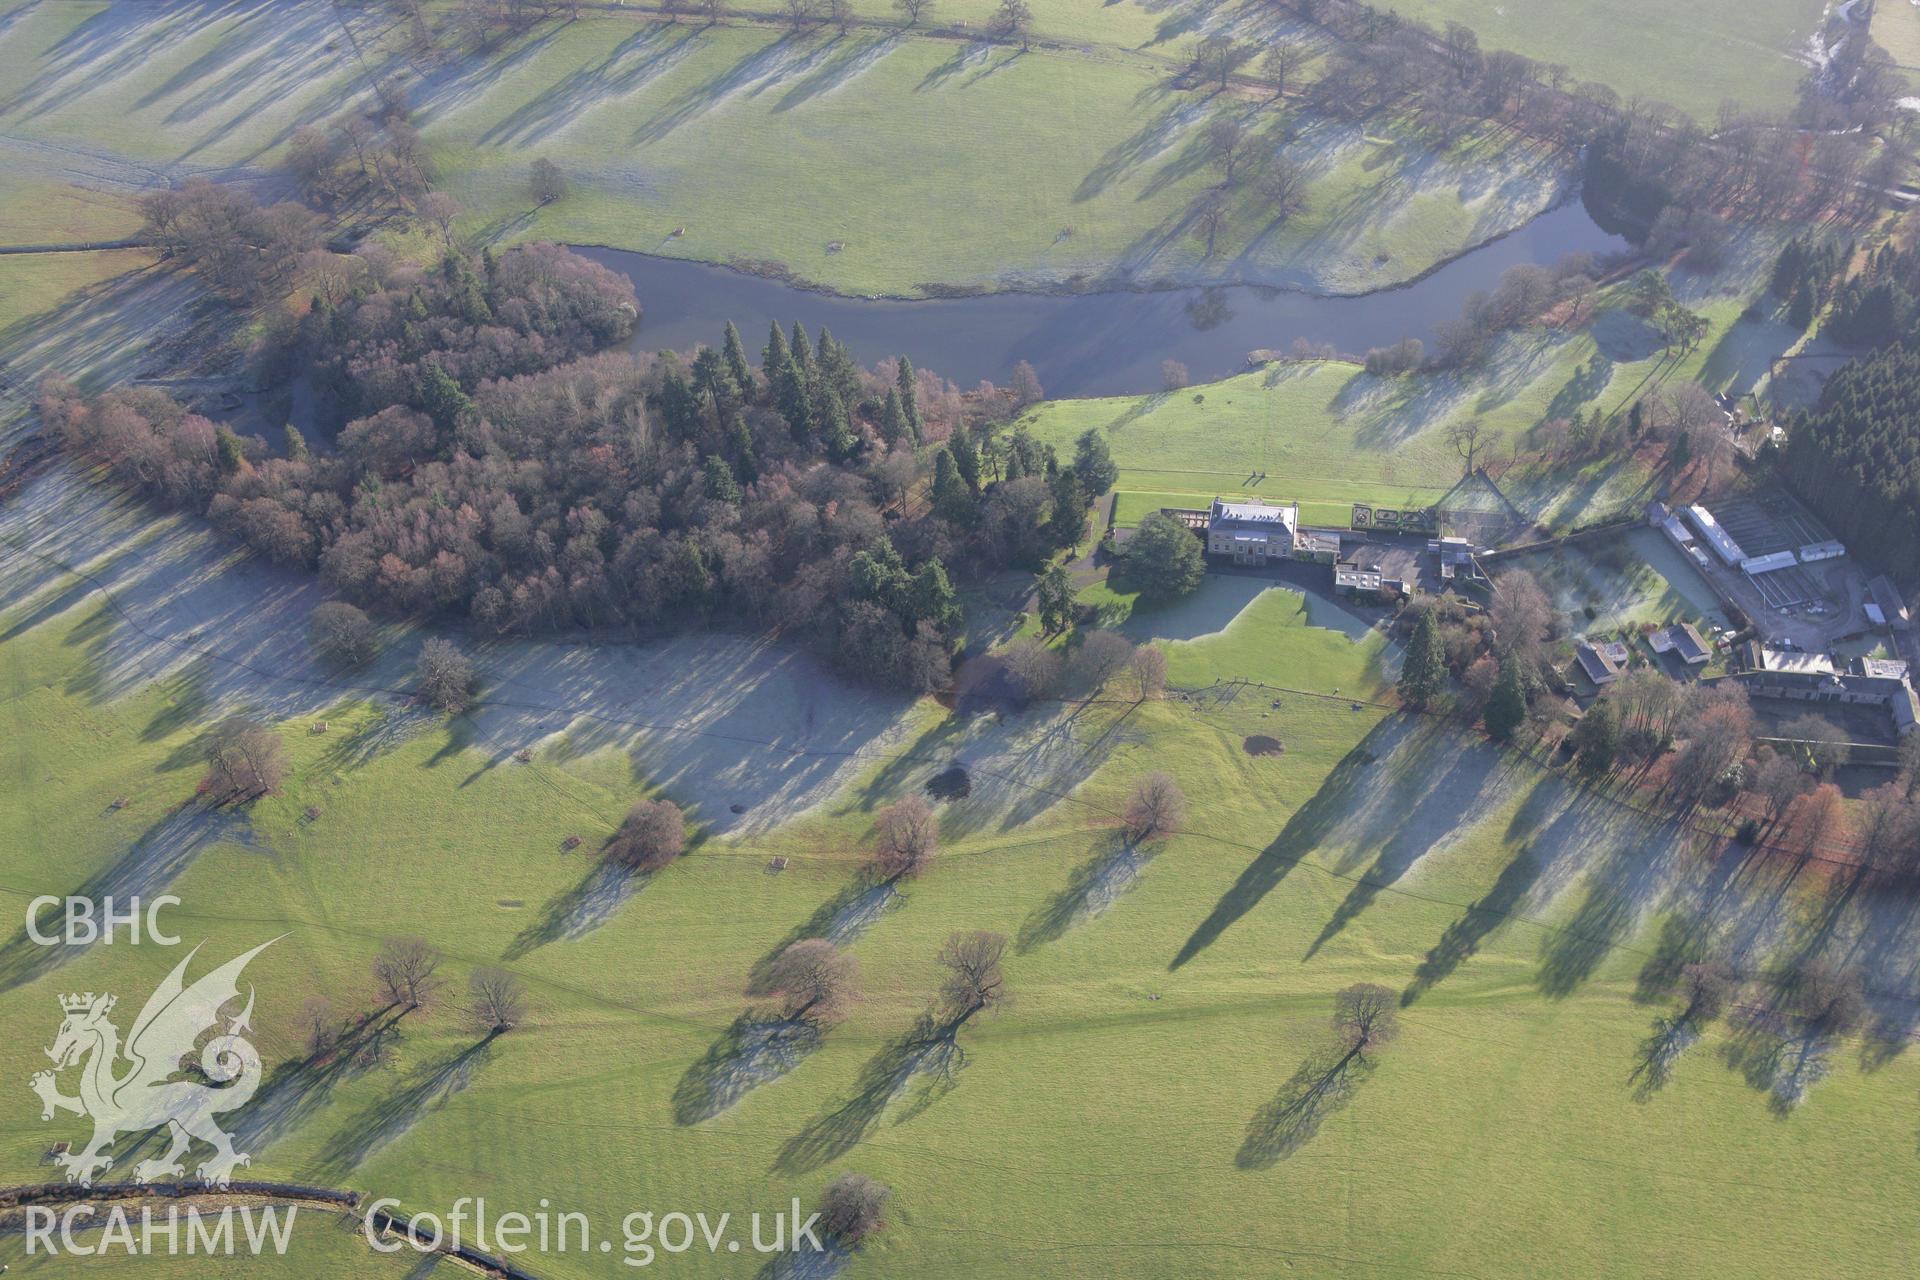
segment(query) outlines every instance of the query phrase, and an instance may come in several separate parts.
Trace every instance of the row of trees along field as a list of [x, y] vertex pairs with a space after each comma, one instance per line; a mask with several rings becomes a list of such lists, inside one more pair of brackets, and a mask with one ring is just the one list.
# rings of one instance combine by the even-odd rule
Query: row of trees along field
[[57, 381], [43, 389], [42, 412], [68, 443], [152, 499], [200, 512], [272, 560], [315, 568], [347, 598], [391, 614], [466, 616], [483, 635], [611, 627], [653, 632], [719, 622], [782, 626], [831, 640], [850, 673], [905, 688], [942, 686], [961, 616], [949, 572], [1038, 565], [1050, 551], [1086, 535], [1088, 501], [1113, 481], [1104, 443], [1091, 435], [1067, 466], [1023, 431], [996, 433], [994, 424], [1041, 392], [1029, 369], [1015, 392], [984, 386], [964, 396], [903, 358], [863, 371], [831, 334], [772, 328], [756, 366], [731, 324], [718, 344], [687, 355], [602, 351], [632, 334], [640, 310], [627, 280], [557, 245], [528, 243], [497, 255], [451, 252], [428, 270], [377, 251], [330, 257], [323, 286], [280, 355], [290, 377], [309, 377], [340, 427], [333, 451], [313, 449], [291, 428], [285, 456], [270, 456], [259, 438], [242, 439], [152, 388], [125, 388], [92, 399]]

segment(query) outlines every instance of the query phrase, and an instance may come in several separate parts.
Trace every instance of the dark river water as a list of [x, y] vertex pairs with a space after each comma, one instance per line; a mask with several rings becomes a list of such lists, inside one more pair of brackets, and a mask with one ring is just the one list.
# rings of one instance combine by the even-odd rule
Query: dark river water
[[1465, 295], [1494, 286], [1504, 269], [1521, 262], [1549, 264], [1568, 252], [1612, 253], [1626, 248], [1626, 240], [1600, 229], [1578, 200], [1567, 202], [1507, 236], [1472, 251], [1412, 285], [1357, 297], [1333, 297], [1247, 286], [1150, 292], [1119, 291], [1070, 296], [1023, 294], [907, 301], [857, 299], [812, 292], [717, 266], [612, 249], [581, 248], [577, 251], [629, 276], [636, 287], [644, 316], [635, 347], [688, 350], [700, 343], [717, 343], [726, 320], [734, 320], [752, 353], [760, 350], [770, 321], [801, 321], [812, 332], [825, 325], [865, 364], [900, 352], [967, 389], [983, 378], [1004, 383], [1019, 359], [1032, 362], [1049, 397], [1142, 393], [1162, 386], [1161, 361], [1179, 359], [1197, 382], [1225, 376], [1242, 368], [1250, 350], [1286, 349], [1301, 337], [1353, 355], [1412, 336], [1430, 342], [1436, 325], [1458, 314]]

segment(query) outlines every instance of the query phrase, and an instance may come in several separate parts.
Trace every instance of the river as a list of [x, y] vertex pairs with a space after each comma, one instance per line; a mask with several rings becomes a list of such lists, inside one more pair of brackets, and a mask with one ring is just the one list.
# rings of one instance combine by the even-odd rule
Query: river
[[685, 350], [718, 340], [726, 320], [735, 321], [753, 353], [763, 345], [770, 320], [801, 321], [811, 332], [827, 326], [864, 365], [900, 352], [968, 389], [984, 378], [1004, 383], [1019, 359], [1032, 362], [1049, 397], [1075, 397], [1140, 393], [1161, 388], [1163, 359], [1180, 360], [1197, 383], [1243, 369], [1250, 350], [1288, 348], [1300, 337], [1353, 355], [1412, 336], [1430, 343], [1437, 324], [1458, 315], [1468, 293], [1493, 287], [1504, 269], [1521, 262], [1549, 264], [1569, 252], [1614, 253], [1627, 248], [1627, 241], [1600, 228], [1577, 200], [1567, 202], [1511, 234], [1470, 251], [1411, 285], [1355, 297], [1330, 297], [1252, 286], [1058, 295], [1005, 293], [963, 298], [902, 301], [851, 298], [812, 291], [713, 265], [619, 250], [581, 247], [577, 251], [630, 277], [644, 312], [635, 348]]

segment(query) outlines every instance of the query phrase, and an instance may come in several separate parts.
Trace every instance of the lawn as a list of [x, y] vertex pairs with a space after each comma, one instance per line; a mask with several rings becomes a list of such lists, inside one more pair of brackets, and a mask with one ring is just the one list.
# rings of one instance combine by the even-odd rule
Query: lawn
[[[1794, 105], [1796, 88], [1805, 72], [1808, 47], [1829, 7], [1820, 0], [1696, 0], [1680, 6], [1664, 0], [1617, 0], [1601, 5], [1565, 0], [1409, 0], [1399, 12], [1435, 27], [1461, 21], [1476, 31], [1482, 49], [1508, 49], [1547, 64], [1563, 64], [1575, 79], [1606, 83], [1624, 99], [1636, 97], [1669, 103], [1710, 127], [1723, 100], [1781, 115]], [[1879, 40], [1884, 19], [1877, 13], [1872, 30]]]
[[[1221, 577], [1195, 603], [1129, 620], [1137, 634], [1168, 637], [1172, 678], [1184, 687], [1243, 677], [1341, 698], [1270, 692], [1049, 709], [965, 724], [920, 703], [834, 799], [765, 832], [712, 839], [566, 939], [518, 945], [590, 878], [590, 852], [649, 781], [624, 751], [557, 737], [522, 764], [474, 745], [467, 721], [385, 733], [392, 711], [353, 696], [280, 725], [296, 770], [284, 793], [194, 838], [157, 883], [184, 898], [175, 921], [214, 958], [287, 933], [253, 965], [259, 1040], [271, 1071], [297, 1056], [297, 1010], [317, 990], [344, 1013], [369, 1007], [368, 964], [383, 937], [415, 933], [446, 950], [452, 997], [475, 965], [506, 962], [531, 990], [530, 1022], [479, 1050], [451, 1001], [403, 1018], [389, 1066], [332, 1068], [242, 1125], [257, 1156], [251, 1174], [340, 1182], [427, 1209], [483, 1193], [497, 1212], [547, 1199], [612, 1224], [633, 1208], [747, 1212], [812, 1198], [841, 1169], [866, 1171], [896, 1188], [889, 1224], [847, 1274], [1016, 1276], [1162, 1273], [1229, 1276], [1473, 1269], [1477, 1275], [1893, 1273], [1919, 1177], [1904, 1116], [1920, 1078], [1911, 1054], [1864, 1071], [1847, 1050], [1792, 1117], [1780, 1120], [1717, 1052], [1739, 1047], [1728, 1030], [1686, 1055], [1668, 1089], [1637, 1103], [1627, 1082], [1669, 954], [1664, 918], [1713, 911], [1684, 931], [1703, 939], [1734, 923], [1791, 931], [1798, 902], [1759, 867], [1703, 902], [1688, 887], [1710, 869], [1669, 833], [1449, 729], [1347, 701], [1378, 677], [1379, 637], [1352, 644], [1297, 594]], [[142, 868], [199, 774], [195, 743], [223, 683], [208, 664], [144, 685], [106, 667], [122, 623], [82, 590], [0, 614], [0, 892], [12, 902]], [[958, 756], [982, 785], [942, 812], [943, 858], [850, 940], [867, 996], [819, 1050], [710, 1118], [685, 1124], [674, 1099], [741, 1007], [745, 973], [849, 884], [877, 805], [917, 788]], [[1277, 1156], [1266, 1108], [1303, 1059], [1325, 1044], [1332, 992], [1361, 979], [1409, 992], [1402, 1036], [1297, 1155]], [[858, 1093], [860, 1073], [899, 1061], [894, 1047], [937, 983], [933, 952], [955, 928], [992, 928], [1011, 937], [1009, 1010], [967, 1025], [951, 1076], [910, 1075], [899, 1097]], [[24, 1081], [57, 1022], [56, 992], [92, 988], [139, 998], [177, 957], [160, 947], [96, 947], [53, 970], [16, 940], [0, 951], [0, 1076]], [[1170, 770], [1190, 801], [1185, 833], [1121, 863], [1111, 824], [1132, 777]], [[44, 1178], [41, 1154], [73, 1124], [42, 1125], [25, 1089], [0, 1114], [0, 1159], [12, 1180]], [[552, 1277], [620, 1275], [614, 1258], [549, 1254], [534, 1269]], [[759, 1260], [692, 1253], [674, 1260], [684, 1274], [749, 1276]], [[1855, 1191], [1843, 1216], [1802, 1192], [1844, 1178]], [[1248, 755], [1250, 735], [1276, 738], [1280, 755]]]

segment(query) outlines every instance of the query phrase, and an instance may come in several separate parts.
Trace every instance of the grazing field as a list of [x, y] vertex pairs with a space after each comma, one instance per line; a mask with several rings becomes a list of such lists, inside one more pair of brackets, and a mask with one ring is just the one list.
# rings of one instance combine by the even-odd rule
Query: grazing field
[[[1553, 0], [1519, 3], [1508, 0], [1409, 0], [1400, 12], [1435, 27], [1459, 21], [1476, 31], [1482, 49], [1509, 49], [1544, 63], [1565, 65], [1574, 78], [1607, 84], [1624, 99], [1636, 96], [1671, 104], [1710, 127], [1723, 100], [1745, 107], [1783, 113], [1794, 105], [1796, 87], [1811, 64], [1810, 45], [1830, 7], [1822, 0], [1698, 0], [1679, 6], [1660, 0], [1619, 0], [1603, 5]], [[1879, 40], [1883, 20], [1877, 13], [1872, 31]], [[1897, 6], [1881, 1], [1880, 10]]]
[[[795, 36], [766, 25], [651, 25], [618, 13], [544, 26], [480, 61], [459, 58], [416, 70], [376, 14], [314, 3], [273, 6], [48, 5], [22, 10], [0, 31], [0, 81], [19, 87], [0, 99], [0, 162], [44, 174], [49, 155], [76, 154], [120, 187], [201, 174], [264, 181], [293, 128], [334, 118], [380, 73], [405, 80], [443, 187], [465, 205], [464, 232], [495, 238], [546, 237], [710, 260], [773, 263], [843, 292], [918, 295], [928, 286], [1045, 287], [1093, 277], [1164, 281], [1248, 280], [1332, 292], [1359, 292], [1404, 281], [1550, 207], [1569, 179], [1563, 160], [1509, 139], [1466, 141], [1440, 155], [1388, 127], [1289, 117], [1266, 103], [1172, 89], [1167, 58], [1111, 46], [1017, 48], [866, 28]], [[1194, 207], [1213, 183], [1202, 127], [1217, 112], [1241, 115], [1254, 130], [1292, 129], [1285, 149], [1309, 175], [1308, 208], [1280, 226], [1244, 187], [1211, 257], [1194, 231]], [[538, 156], [555, 160], [573, 181], [566, 199], [536, 207], [527, 189], [527, 166]], [[751, 193], [782, 193], [772, 216]]]
[[[758, 729], [758, 680], [739, 680], [742, 720], [676, 730], [750, 762], [754, 785], [783, 794], [824, 755], [850, 766], [771, 823], [711, 833], [685, 860], [640, 883], [608, 883], [591, 856], [625, 808], [663, 780], [649, 754], [578, 728], [621, 710], [638, 686], [576, 674], [554, 736], [501, 730], [552, 695], [524, 682], [524, 654], [489, 655], [482, 711], [451, 723], [398, 713], [372, 691], [396, 675], [382, 665], [358, 688], [315, 686], [297, 639], [303, 596], [280, 595], [265, 633], [198, 603], [221, 561], [169, 529], [131, 543], [33, 500], [0, 509], [11, 608], [0, 616], [0, 901], [73, 888], [177, 892], [180, 930], [219, 957], [286, 932], [253, 966], [270, 1086], [235, 1126], [255, 1152], [254, 1176], [312, 1177], [435, 1208], [481, 1193], [497, 1211], [550, 1199], [612, 1225], [634, 1207], [770, 1211], [854, 1168], [896, 1188], [888, 1229], [848, 1264], [848, 1275], [1156, 1273], [1175, 1249], [1182, 1274], [1240, 1276], [1316, 1269], [1528, 1275], [1725, 1271], [1767, 1276], [1888, 1274], [1917, 1182], [1905, 1109], [1920, 1081], [1911, 1054], [1861, 1066], [1850, 1046], [1833, 1047], [1831, 1071], [1784, 1120], [1744, 1075], [1754, 1046], [1722, 1029], [1682, 1058], [1668, 1087], [1637, 1101], [1631, 1076], [1682, 939], [1718, 939], [1748, 969], [1801, 944], [1874, 958], [1876, 987], [1905, 990], [1866, 904], [1846, 908], [1832, 934], [1802, 932], [1818, 891], [1779, 894], [1776, 873], [1612, 805], [1442, 726], [1349, 701], [1384, 682], [1382, 641], [1293, 593], [1221, 578], [1187, 606], [1129, 619], [1134, 634], [1168, 636], [1176, 685], [1246, 678], [1309, 693], [1226, 686], [1199, 698], [1057, 706], [963, 722], [930, 702], [800, 731]], [[455, 995], [470, 968], [504, 962], [529, 985], [529, 1024], [481, 1046], [450, 1003], [398, 1018], [382, 1058], [297, 1069], [300, 1001], [321, 989], [343, 1014], [374, 1006], [367, 971], [382, 938], [416, 933], [446, 950]], [[842, 918], [867, 996], [813, 1053], [736, 1094], [713, 1073], [749, 972], [782, 942]], [[95, 947], [59, 965], [12, 934], [0, 940], [0, 1077], [24, 1082], [57, 1022], [61, 990], [147, 991], [175, 958], [162, 948]], [[1332, 991], [1366, 979], [1405, 993], [1404, 1029], [1340, 1109], [1304, 1132], [1273, 1105], [1301, 1064], [1325, 1044]], [[1008, 934], [1012, 1007], [967, 1026], [947, 1072], [914, 1072], [901, 1040], [937, 982], [934, 950], [957, 927]], [[978, 785], [940, 810], [944, 854], [929, 873], [869, 912], [850, 893], [875, 810], [959, 760]], [[295, 769], [283, 794], [216, 817], [188, 805], [209, 721], [239, 704], [276, 717]], [[1170, 769], [1188, 796], [1190, 819], [1163, 847], [1123, 854], [1112, 823], [1132, 777]], [[43, 1154], [72, 1124], [41, 1125], [25, 1087], [0, 1115], [0, 1162], [12, 1180], [44, 1178]], [[551, 1253], [535, 1269], [553, 1277], [621, 1275], [617, 1257]], [[760, 1260], [696, 1252], [674, 1260], [686, 1274], [753, 1275]], [[17, 558], [33, 550], [88, 568], [115, 596]], [[1842, 1216], [1802, 1193], [1845, 1176], [1855, 1189]], [[691, 771], [666, 791], [716, 814]], [[269, 578], [240, 577], [241, 595], [270, 599]], [[1249, 755], [1253, 735], [1276, 739], [1279, 754]]]

